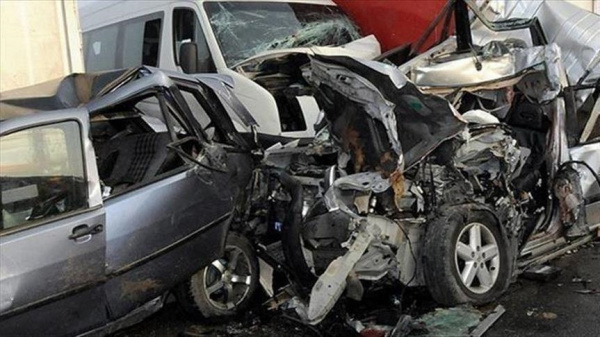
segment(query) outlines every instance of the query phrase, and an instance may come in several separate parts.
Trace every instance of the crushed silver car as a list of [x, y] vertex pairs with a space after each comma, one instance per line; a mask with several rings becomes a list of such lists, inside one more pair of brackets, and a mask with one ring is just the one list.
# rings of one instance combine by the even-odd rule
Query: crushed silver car
[[[324, 108], [331, 138], [340, 148], [337, 165], [328, 171], [325, 195], [309, 211], [296, 238], [286, 244], [301, 245], [303, 254], [285, 256], [312, 289], [304, 308], [297, 304], [299, 314], [312, 325], [321, 322], [345, 291], [347, 297], [359, 300], [364, 292], [362, 281], [426, 286], [436, 301], [447, 306], [468, 302], [478, 304], [490, 302], [504, 292], [515, 277], [526, 268], [546, 261], [591, 240], [593, 227], [598, 227], [600, 136], [598, 118], [599, 103], [598, 48], [588, 58], [589, 63], [578, 73], [566, 68], [562, 56], [566, 50], [557, 43], [550, 43], [537, 19], [509, 19], [503, 22], [488, 22], [474, 2], [456, 1], [453, 9], [457, 24], [457, 36], [399, 68], [387, 64], [344, 57], [313, 56], [304, 77], [319, 90], [320, 103]], [[492, 31], [529, 30], [529, 41], [512, 39], [494, 40], [475, 47], [467, 8]], [[600, 18], [586, 20], [586, 29], [592, 24], [600, 29]], [[580, 45], [587, 41], [570, 39]]]
[[[254, 168], [250, 145], [236, 131], [226, 111], [239, 104], [231, 94], [228, 77], [219, 76], [169, 74], [147, 66], [100, 73], [73, 74], [57, 80], [0, 94], [0, 185], [1, 189], [0, 248], [0, 334], [25, 336], [54, 335], [104, 335], [134, 324], [159, 310], [172, 290], [187, 310], [206, 317], [233, 314], [247, 305], [258, 283], [257, 261], [248, 239], [233, 230], [237, 206]], [[208, 294], [198, 295], [216, 276], [209, 272], [212, 265], [221, 267], [226, 280]], [[243, 120], [253, 122], [246, 110], [233, 110]], [[222, 308], [223, 296], [226, 303], [234, 300], [235, 306]], [[236, 264], [232, 255], [238, 256]]]

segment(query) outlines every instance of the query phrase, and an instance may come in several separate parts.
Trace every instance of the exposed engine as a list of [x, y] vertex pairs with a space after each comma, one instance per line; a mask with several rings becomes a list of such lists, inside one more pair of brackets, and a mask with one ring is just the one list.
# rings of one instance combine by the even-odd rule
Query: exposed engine
[[[455, 266], [473, 293], [482, 292], [501, 293], [508, 285], [509, 275], [499, 278], [498, 273], [515, 273], [518, 248], [533, 230], [545, 209], [550, 191], [546, 178], [553, 172], [547, 170], [546, 145], [536, 133], [549, 132], [548, 119], [553, 110], [547, 106], [517, 101], [543, 101], [549, 93], [532, 91], [532, 83], [542, 79], [539, 71], [491, 90], [449, 91], [445, 98], [421, 91], [394, 67], [379, 63], [340, 57], [314, 56], [304, 77], [318, 89], [319, 104], [324, 107], [332, 139], [340, 148], [335, 174], [327, 174], [328, 186], [322, 201], [316, 204], [305, 219], [301, 239], [306, 258], [289, 257], [298, 271], [308, 271], [318, 277], [312, 288], [304, 319], [314, 324], [320, 322], [343, 294], [359, 301], [364, 291], [361, 281], [400, 282], [407, 286], [422, 285], [435, 286], [437, 275], [423, 261], [431, 260], [435, 264], [443, 257], [456, 254], [458, 259], [444, 262]], [[455, 221], [457, 216], [469, 220], [468, 228], [476, 228], [478, 235], [462, 240], [463, 232], [447, 235], [440, 240], [447, 242], [452, 235], [459, 235], [458, 244], [464, 251], [438, 252], [431, 240], [436, 231], [445, 231], [453, 227], [440, 222]], [[438, 301], [448, 304], [467, 301], [466, 297], [445, 298], [443, 290], [432, 291]], [[581, 212], [580, 194], [572, 192], [573, 208], [563, 207], [574, 213]], [[550, 47], [545, 52], [552, 55], [553, 51]]]

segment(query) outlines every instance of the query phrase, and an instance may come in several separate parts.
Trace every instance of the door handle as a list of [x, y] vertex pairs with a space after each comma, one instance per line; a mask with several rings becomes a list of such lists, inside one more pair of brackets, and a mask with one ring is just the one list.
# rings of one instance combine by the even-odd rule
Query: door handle
[[72, 234], [67, 238], [74, 240], [78, 242], [87, 241], [85, 238], [87, 237], [88, 241], [92, 237], [91, 236], [99, 233], [103, 231], [103, 225], [99, 224], [89, 227], [91, 226], [85, 225], [86, 224], [77, 226], [73, 229]]

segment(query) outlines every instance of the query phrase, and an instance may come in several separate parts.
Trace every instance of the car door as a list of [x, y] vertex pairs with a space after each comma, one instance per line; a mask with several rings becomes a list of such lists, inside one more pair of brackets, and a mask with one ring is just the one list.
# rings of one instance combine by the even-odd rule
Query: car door
[[104, 281], [105, 237], [104, 233], [105, 221], [94, 153], [88, 135], [89, 124], [87, 111], [82, 109], [63, 112], [45, 112], [3, 121], [0, 125], [0, 165], [2, 221], [0, 227], [0, 335], [75, 335], [106, 324], [106, 312], [102, 286]]
[[[107, 275], [106, 292], [109, 304], [111, 319], [118, 319], [136, 308], [160, 296], [220, 256], [229, 222], [233, 214], [234, 202], [231, 189], [227, 188], [226, 176], [222, 173], [212, 170], [203, 158], [204, 167], [191, 161], [182, 159], [150, 180], [134, 184], [118, 194], [112, 195], [105, 200], [107, 221], [113, 225], [107, 230]], [[171, 138], [171, 143], [162, 150], [168, 151], [167, 162], [180, 155], [178, 149], [191, 153], [201, 151], [200, 146], [191, 142], [180, 146], [175, 144], [198, 134], [187, 125], [179, 110], [182, 103], [174, 100], [172, 92], [163, 87], [159, 93], [151, 97], [141, 95], [142, 101], [136, 103], [140, 98], [132, 97], [131, 101], [141, 113], [161, 117]], [[187, 145], [195, 145], [196, 149], [192, 152]], [[157, 104], [138, 104], [151, 102]]]

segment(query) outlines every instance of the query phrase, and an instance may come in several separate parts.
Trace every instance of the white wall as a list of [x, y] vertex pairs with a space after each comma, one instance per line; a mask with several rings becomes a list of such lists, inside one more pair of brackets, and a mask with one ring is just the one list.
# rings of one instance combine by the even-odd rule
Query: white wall
[[[577, 5], [578, 6], [591, 12], [593, 11], [594, 7], [594, 0], [567, 0], [567, 1]], [[597, 5], [596, 3], [596, 7], [598, 7]], [[598, 2], [597, 0], [595, 1]]]
[[80, 72], [84, 70], [79, 23], [76, 0], [44, 0], [12, 1], [0, 0], [0, 92], [12, 89], [35, 84], [63, 76], [72, 72]]

